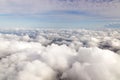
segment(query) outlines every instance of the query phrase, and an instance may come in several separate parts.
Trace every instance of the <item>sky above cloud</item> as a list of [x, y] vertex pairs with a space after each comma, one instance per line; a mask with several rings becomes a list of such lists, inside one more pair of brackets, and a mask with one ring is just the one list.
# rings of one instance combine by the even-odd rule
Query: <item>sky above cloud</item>
[[116, 24], [116, 23], [119, 24], [120, 18], [120, 0], [0, 0], [0, 26], [4, 26], [8, 27], [15, 26], [20, 27], [18, 26], [35, 27], [69, 27], [85, 27], [89, 26], [93, 27], [94, 26], [98, 27], [103, 26], [107, 24], [113, 23]]

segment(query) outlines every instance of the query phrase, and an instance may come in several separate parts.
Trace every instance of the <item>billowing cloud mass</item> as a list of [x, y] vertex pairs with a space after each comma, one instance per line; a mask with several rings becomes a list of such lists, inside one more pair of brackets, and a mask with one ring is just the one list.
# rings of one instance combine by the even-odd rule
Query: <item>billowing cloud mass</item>
[[44, 30], [34, 29], [36, 30], [28, 29], [23, 29], [19, 30], [15, 29], [17, 30], [0, 30], [0, 80], [119, 80], [120, 78], [120, 34], [119, 36], [120, 30], [113, 30], [109, 29], [96, 31], [92, 30], [68, 30], [51, 30], [53, 29]]
[[45, 13], [51, 11], [62, 11], [60, 10], [66, 11], [71, 10], [75, 11], [75, 10], [79, 12], [80, 10], [80, 12], [89, 14], [95, 16], [95, 15], [100, 16], [116, 18], [120, 18], [120, 10], [119, 12], [120, 5], [120, 1], [118, 0], [0, 0], [0, 13], [6, 14], [10, 13], [15, 14], [34, 14]]

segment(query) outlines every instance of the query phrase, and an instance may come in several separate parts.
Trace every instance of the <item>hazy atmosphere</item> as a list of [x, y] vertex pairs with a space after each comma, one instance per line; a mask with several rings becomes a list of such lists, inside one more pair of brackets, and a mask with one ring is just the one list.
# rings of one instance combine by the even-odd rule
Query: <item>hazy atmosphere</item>
[[83, 28], [87, 28], [106, 27], [107, 25], [107, 27], [112, 24], [116, 27], [116, 23], [118, 25], [120, 25], [120, 1], [118, 0], [33, 0], [0, 0], [0, 27], [39, 27], [46, 27], [59, 28], [64, 27], [62, 28], [71, 27], [77, 28], [75, 27]]
[[0, 80], [120, 80], [120, 0], [0, 0]]

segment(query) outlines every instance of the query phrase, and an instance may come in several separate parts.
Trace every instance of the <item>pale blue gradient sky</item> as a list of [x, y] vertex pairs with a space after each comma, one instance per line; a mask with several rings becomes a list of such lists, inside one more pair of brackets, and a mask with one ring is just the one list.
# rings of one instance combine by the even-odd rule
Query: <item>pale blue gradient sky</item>
[[118, 0], [1, 0], [0, 3], [0, 27], [59, 27], [57, 28], [64, 27], [76, 27], [84, 28], [88, 27], [91, 28], [104, 27], [104, 25], [111, 24], [120, 24], [120, 1]]

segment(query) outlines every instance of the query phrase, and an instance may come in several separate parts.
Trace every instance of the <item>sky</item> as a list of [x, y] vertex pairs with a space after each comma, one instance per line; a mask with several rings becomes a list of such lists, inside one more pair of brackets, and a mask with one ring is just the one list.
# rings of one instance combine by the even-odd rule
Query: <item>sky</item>
[[0, 27], [40, 27], [47, 28], [45, 27], [66, 28], [94, 28], [107, 26], [112, 24], [113, 26], [117, 24], [118, 26], [120, 23], [120, 0], [0, 0]]

